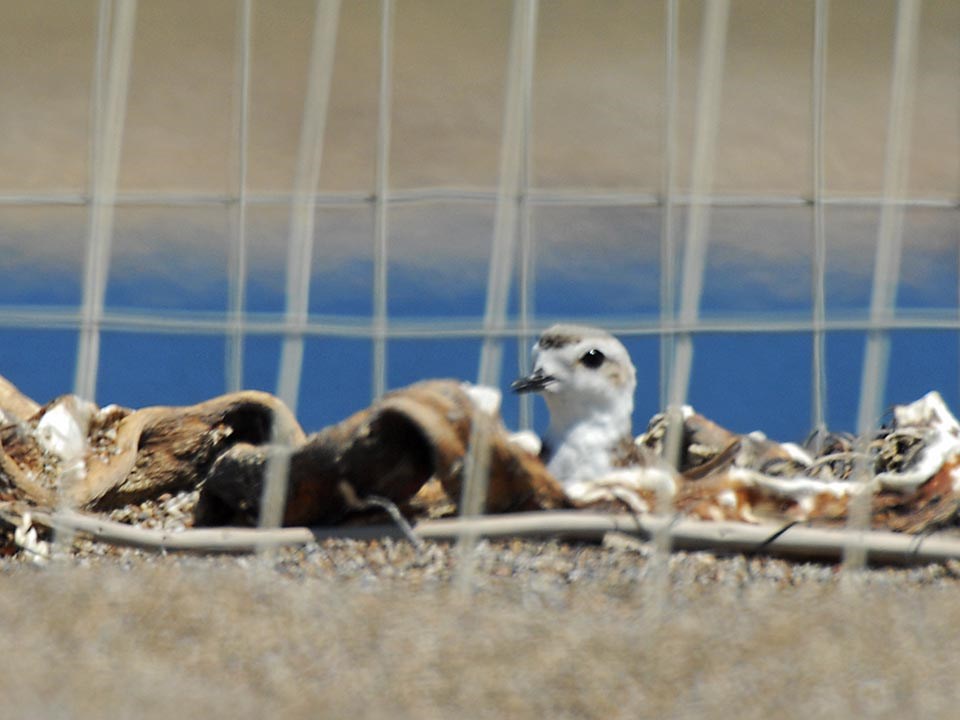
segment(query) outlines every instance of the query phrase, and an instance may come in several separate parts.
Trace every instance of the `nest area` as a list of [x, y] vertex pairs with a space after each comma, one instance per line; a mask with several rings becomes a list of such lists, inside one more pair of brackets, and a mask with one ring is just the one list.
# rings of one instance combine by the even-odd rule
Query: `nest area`
[[[774, 442], [761, 433], [735, 434], [686, 407], [677, 419], [683, 428], [676, 469], [662, 458], [671, 418], [657, 414], [637, 441], [636, 464], [570, 491], [555, 479], [529, 447], [507, 431], [486, 395], [481, 403], [469, 385], [450, 380], [427, 381], [390, 393], [370, 407], [309, 437], [286, 407], [271, 394], [248, 391], [221, 396], [190, 407], [102, 408], [67, 394], [41, 407], [1, 378], [0, 510], [8, 553], [24, 551], [43, 556], [47, 533], [57, 525], [124, 544], [218, 550], [203, 527], [247, 528], [220, 549], [249, 549], [261, 543], [294, 544], [315, 540], [318, 532], [377, 535], [388, 524], [417, 544], [423, 538], [454, 537], [464, 529], [454, 521], [470, 465], [470, 442], [482, 435], [490, 449], [482, 505], [481, 534], [561, 536], [599, 539], [612, 530], [655, 535], [665, 507], [672, 509], [674, 543], [706, 548], [735, 532], [741, 549], [770, 547], [771, 530], [800, 525], [818, 530], [843, 529], [861, 497], [866, 522], [872, 529], [922, 537], [950, 537], [957, 526], [960, 506], [960, 426], [936, 392], [894, 410], [894, 422], [866, 439], [837, 433], [812, 436], [803, 446]], [[287, 529], [254, 537], [266, 490], [274, 474], [289, 477], [279, 520]], [[791, 543], [778, 538], [779, 548], [789, 550]], [[950, 547], [936, 557], [954, 557]], [[792, 530], [796, 542], [807, 536]]]

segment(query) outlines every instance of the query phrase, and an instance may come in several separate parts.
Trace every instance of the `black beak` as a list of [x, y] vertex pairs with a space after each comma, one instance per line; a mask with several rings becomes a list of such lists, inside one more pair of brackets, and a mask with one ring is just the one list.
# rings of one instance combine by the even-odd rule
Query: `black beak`
[[531, 375], [518, 379], [512, 383], [511, 390], [516, 393], [538, 392], [542, 390], [548, 385], [556, 379], [553, 376], [545, 375], [542, 370], [536, 370]]

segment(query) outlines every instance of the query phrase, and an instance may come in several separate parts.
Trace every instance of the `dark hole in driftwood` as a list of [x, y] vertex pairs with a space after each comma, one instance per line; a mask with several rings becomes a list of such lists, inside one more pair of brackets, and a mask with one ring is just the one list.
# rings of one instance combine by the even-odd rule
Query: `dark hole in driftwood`
[[252, 526], [257, 524], [266, 461], [271, 451], [276, 452], [276, 448], [262, 447], [258, 448], [247, 444], [240, 444], [232, 447], [215, 462], [202, 486], [195, 512], [195, 525], [200, 526], [221, 526], [225, 525]]
[[233, 430], [233, 441], [237, 443], [247, 443], [251, 445], [261, 445], [270, 442], [272, 438], [272, 428], [274, 420], [274, 412], [270, 408], [260, 404], [251, 402], [241, 404], [227, 412], [223, 419], [223, 424], [230, 426]]
[[[413, 419], [399, 411], [384, 408], [367, 422], [333, 427], [315, 435], [290, 455], [290, 474], [284, 525], [325, 525], [340, 522], [348, 513], [369, 510], [362, 499], [373, 494], [399, 504], [411, 498], [430, 477], [434, 466], [434, 450], [426, 434]], [[195, 515], [197, 526], [238, 525], [252, 526], [257, 523], [269, 458], [281, 450], [275, 446], [252, 447], [248, 444], [237, 444], [216, 460], [202, 488]]]
[[401, 502], [413, 496], [434, 472], [434, 451], [422, 428], [413, 420], [403, 413], [392, 409], [384, 409], [376, 415], [370, 423], [368, 432], [359, 432], [345, 453], [342, 462], [346, 478], [354, 487], [361, 498], [370, 494], [382, 496], [397, 502]]

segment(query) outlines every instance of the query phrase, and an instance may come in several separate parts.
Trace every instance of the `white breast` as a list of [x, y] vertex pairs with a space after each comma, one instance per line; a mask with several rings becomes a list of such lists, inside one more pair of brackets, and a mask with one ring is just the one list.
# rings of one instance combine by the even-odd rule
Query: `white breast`
[[613, 469], [612, 450], [623, 437], [623, 429], [612, 417], [604, 415], [596, 415], [577, 423], [565, 426], [558, 432], [554, 424], [547, 434], [547, 444], [551, 454], [548, 460], [548, 470], [565, 485], [592, 480], [607, 474]]

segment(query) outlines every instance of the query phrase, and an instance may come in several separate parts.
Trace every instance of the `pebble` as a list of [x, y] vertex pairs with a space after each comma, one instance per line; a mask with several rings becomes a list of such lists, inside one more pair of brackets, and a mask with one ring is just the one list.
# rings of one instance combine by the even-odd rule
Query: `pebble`
[[193, 512], [199, 497], [199, 490], [193, 490], [174, 494], [164, 493], [154, 499], [148, 499], [139, 504], [125, 506], [109, 512], [106, 517], [116, 522], [134, 525], [148, 529], [160, 529], [174, 531], [182, 530], [193, 526]]
[[[331, 539], [301, 547], [284, 548], [252, 556], [169, 554], [114, 546], [77, 536], [68, 554], [56, 548], [53, 565], [81, 567], [112, 565], [129, 572], [158, 561], [272, 572], [294, 582], [321, 580], [369, 589], [393, 586], [428, 588], [457, 585], [461, 554], [457, 545], [445, 542], [427, 542], [419, 553], [408, 542], [390, 539], [371, 541]], [[650, 586], [650, 573], [659, 560], [652, 546], [646, 544], [640, 551], [631, 545], [619, 547], [592, 544], [514, 540], [482, 540], [474, 549], [470, 586], [476, 591], [492, 588], [510, 588], [537, 596], [536, 603], [563, 604], [571, 591], [596, 592], [614, 598], [625, 598]], [[838, 565], [794, 562], [769, 557], [721, 556], [707, 552], [673, 552], [667, 564], [670, 597], [682, 597], [705, 587], [786, 589], [801, 585], [836, 585], [842, 576]], [[864, 584], [960, 588], [960, 562], [903, 569], [874, 567], [857, 576]], [[21, 556], [0, 558], [0, 573], [25, 564]]]

